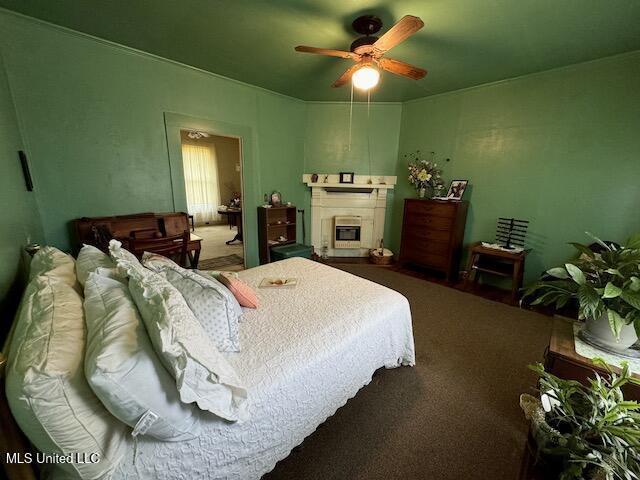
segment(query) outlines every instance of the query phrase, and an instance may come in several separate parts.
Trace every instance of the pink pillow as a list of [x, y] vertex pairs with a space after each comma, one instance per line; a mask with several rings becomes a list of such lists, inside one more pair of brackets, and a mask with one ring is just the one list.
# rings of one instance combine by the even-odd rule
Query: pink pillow
[[235, 297], [241, 306], [251, 308], [258, 308], [259, 302], [256, 294], [251, 287], [241, 280], [227, 273], [221, 272], [219, 279], [231, 292]]

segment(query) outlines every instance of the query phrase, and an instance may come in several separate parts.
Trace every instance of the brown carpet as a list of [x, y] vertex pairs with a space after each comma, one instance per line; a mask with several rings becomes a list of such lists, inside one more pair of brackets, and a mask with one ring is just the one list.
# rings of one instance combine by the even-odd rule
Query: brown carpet
[[528, 363], [541, 361], [551, 333], [551, 318], [484, 299], [383, 268], [353, 265], [340, 268], [397, 290], [408, 298], [411, 305], [417, 362], [415, 367], [379, 371], [372, 381], [273, 470], [263, 480], [305, 479], [332, 480], [457, 479], [517, 479], [527, 426], [517, 402], [520, 393], [530, 391], [536, 379], [527, 368]]
[[216, 270], [225, 267], [244, 264], [244, 259], [240, 256], [236, 254], [200, 260], [198, 263], [198, 270]]

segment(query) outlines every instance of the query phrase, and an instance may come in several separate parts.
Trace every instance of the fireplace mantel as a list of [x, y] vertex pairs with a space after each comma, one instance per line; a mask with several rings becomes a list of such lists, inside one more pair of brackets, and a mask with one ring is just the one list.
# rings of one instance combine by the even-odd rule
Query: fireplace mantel
[[[339, 183], [339, 174], [318, 174], [318, 182], [311, 182], [312, 174], [303, 174], [303, 182], [312, 188], [330, 188], [353, 189], [371, 188], [378, 189], [394, 189], [397, 180], [396, 176], [354, 175], [354, 183]], [[327, 182], [324, 182], [325, 177], [327, 177]]]
[[[355, 257], [360, 256], [368, 256], [369, 249], [378, 247], [383, 238], [388, 191], [394, 189], [397, 180], [397, 176], [371, 175], [354, 175], [354, 183], [339, 183], [339, 174], [318, 174], [318, 182], [311, 182], [312, 174], [304, 174], [302, 180], [311, 190], [311, 242], [316, 252], [321, 253], [323, 245], [327, 244], [329, 256]], [[335, 216], [357, 216], [362, 219], [361, 242], [361, 248], [344, 249], [334, 248], [334, 220]]]

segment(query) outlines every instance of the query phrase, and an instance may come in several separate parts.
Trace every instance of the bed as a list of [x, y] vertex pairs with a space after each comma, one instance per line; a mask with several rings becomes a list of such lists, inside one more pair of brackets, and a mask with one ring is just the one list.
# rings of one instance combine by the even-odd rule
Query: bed
[[[113, 474], [113, 479], [258, 479], [270, 470], [360, 389], [369, 383], [376, 369], [414, 365], [415, 359], [410, 310], [406, 297], [390, 289], [325, 265], [300, 258], [293, 258], [240, 272], [240, 277], [256, 289], [262, 306], [256, 310], [245, 309], [240, 331], [242, 352], [225, 354], [247, 387], [251, 404], [249, 420], [241, 423], [229, 423], [202, 413], [202, 436], [187, 442], [170, 443], [144, 438], [137, 440]], [[264, 277], [296, 277], [299, 283], [295, 288], [257, 288]]]
[[[255, 289], [260, 301], [260, 309], [245, 309], [240, 324], [241, 352], [223, 354], [237, 372], [248, 392], [249, 404], [248, 420], [236, 423], [227, 422], [208, 412], [196, 409], [202, 435], [190, 441], [162, 442], [148, 436], [128, 437], [125, 454], [110, 477], [114, 479], [258, 479], [271, 470], [322, 423], [369, 382], [377, 369], [414, 365], [415, 359], [410, 309], [407, 299], [393, 290], [319, 263], [300, 258], [293, 258], [240, 272], [239, 277]], [[10, 452], [25, 452], [17, 427], [11, 420], [4, 396], [4, 388], [0, 388], [0, 443]], [[264, 277], [298, 278], [296, 288], [258, 288]], [[8, 478], [34, 478], [28, 464], [11, 464]], [[60, 468], [49, 465], [43, 470], [46, 478], [69, 478]], [[0, 379], [4, 385], [3, 373], [4, 357], [0, 354]]]

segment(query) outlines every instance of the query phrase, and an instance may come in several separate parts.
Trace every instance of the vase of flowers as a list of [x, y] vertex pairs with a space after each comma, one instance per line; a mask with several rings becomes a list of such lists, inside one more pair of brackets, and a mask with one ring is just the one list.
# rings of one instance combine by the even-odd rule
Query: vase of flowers
[[433, 196], [433, 190], [440, 191], [445, 186], [441, 176], [443, 170], [437, 169], [437, 163], [433, 162], [434, 152], [431, 152], [429, 160], [423, 158], [419, 150], [413, 153], [405, 155], [408, 160], [408, 181], [416, 188], [419, 198], [425, 198]]

